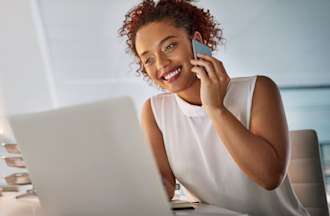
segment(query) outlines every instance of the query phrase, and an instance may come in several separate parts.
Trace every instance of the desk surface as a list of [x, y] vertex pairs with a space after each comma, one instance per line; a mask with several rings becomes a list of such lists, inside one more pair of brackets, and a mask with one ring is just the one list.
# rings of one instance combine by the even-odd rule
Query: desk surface
[[[2, 198], [0, 195], [0, 215], [3, 216], [43, 216], [41, 212], [40, 204], [38, 198], [33, 196], [30, 196], [18, 199], [14, 197], [18, 195], [18, 193], [8, 192], [4, 192]], [[221, 208], [214, 206], [202, 204], [194, 210], [180, 210], [174, 211], [174, 215], [191, 216], [217, 216], [215, 215], [224, 216], [247, 216], [247, 214], [243, 214], [231, 211]]]

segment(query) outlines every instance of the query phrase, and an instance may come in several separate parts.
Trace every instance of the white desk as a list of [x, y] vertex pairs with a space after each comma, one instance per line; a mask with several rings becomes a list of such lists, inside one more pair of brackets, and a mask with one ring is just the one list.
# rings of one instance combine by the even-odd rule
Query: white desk
[[[41, 212], [40, 204], [38, 198], [33, 196], [26, 197], [19, 199], [14, 198], [18, 193], [9, 192], [5, 192], [1, 198], [0, 196], [0, 216], [43, 216]], [[202, 204], [202, 205], [194, 210], [178, 210], [174, 212], [174, 215], [181, 216], [217, 216], [215, 215], [224, 216], [247, 216], [247, 214], [243, 214], [231, 211], [213, 206], [207, 205]]]

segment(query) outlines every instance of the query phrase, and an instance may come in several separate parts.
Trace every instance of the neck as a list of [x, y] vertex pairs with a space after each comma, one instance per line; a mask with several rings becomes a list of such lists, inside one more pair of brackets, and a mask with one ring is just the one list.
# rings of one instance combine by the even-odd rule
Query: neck
[[190, 87], [184, 90], [177, 93], [176, 94], [185, 101], [193, 105], [197, 105], [201, 106], [202, 104], [200, 94], [200, 84], [201, 84], [200, 80], [196, 78], [196, 80], [194, 80]]

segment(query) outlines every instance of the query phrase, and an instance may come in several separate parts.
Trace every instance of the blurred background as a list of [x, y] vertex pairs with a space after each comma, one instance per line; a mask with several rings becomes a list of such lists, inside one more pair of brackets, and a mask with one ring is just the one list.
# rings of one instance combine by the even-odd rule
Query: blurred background
[[[118, 37], [118, 32], [126, 12], [139, 1], [133, 0], [24, 0], [0, 0], [0, 139], [9, 142], [16, 142], [7, 120], [8, 115], [45, 110], [63, 106], [125, 95], [129, 95], [134, 98], [138, 113], [145, 99], [159, 92], [156, 88], [148, 85], [142, 78], [136, 76], [135, 71], [137, 67], [133, 58], [125, 52], [126, 48], [124, 39]], [[225, 44], [213, 54], [223, 61], [228, 73], [232, 77], [261, 74], [271, 77], [280, 88], [290, 130], [299, 129], [315, 129], [318, 134], [327, 184], [330, 185], [330, 57], [329, 53], [330, 47], [330, 0], [292, 0], [288, 1], [278, 0], [201, 0], [195, 4], [209, 9], [224, 29]], [[9, 170], [0, 162], [0, 174], [5, 175]], [[0, 155], [5, 153], [0, 147]]]

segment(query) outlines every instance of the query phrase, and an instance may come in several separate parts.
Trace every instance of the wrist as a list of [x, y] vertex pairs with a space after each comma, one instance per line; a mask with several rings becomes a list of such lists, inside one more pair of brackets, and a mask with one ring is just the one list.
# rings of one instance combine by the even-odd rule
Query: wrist
[[217, 119], [222, 116], [228, 111], [226, 107], [225, 106], [221, 106], [219, 107], [205, 107], [205, 109], [207, 113], [211, 120], [216, 119]]

